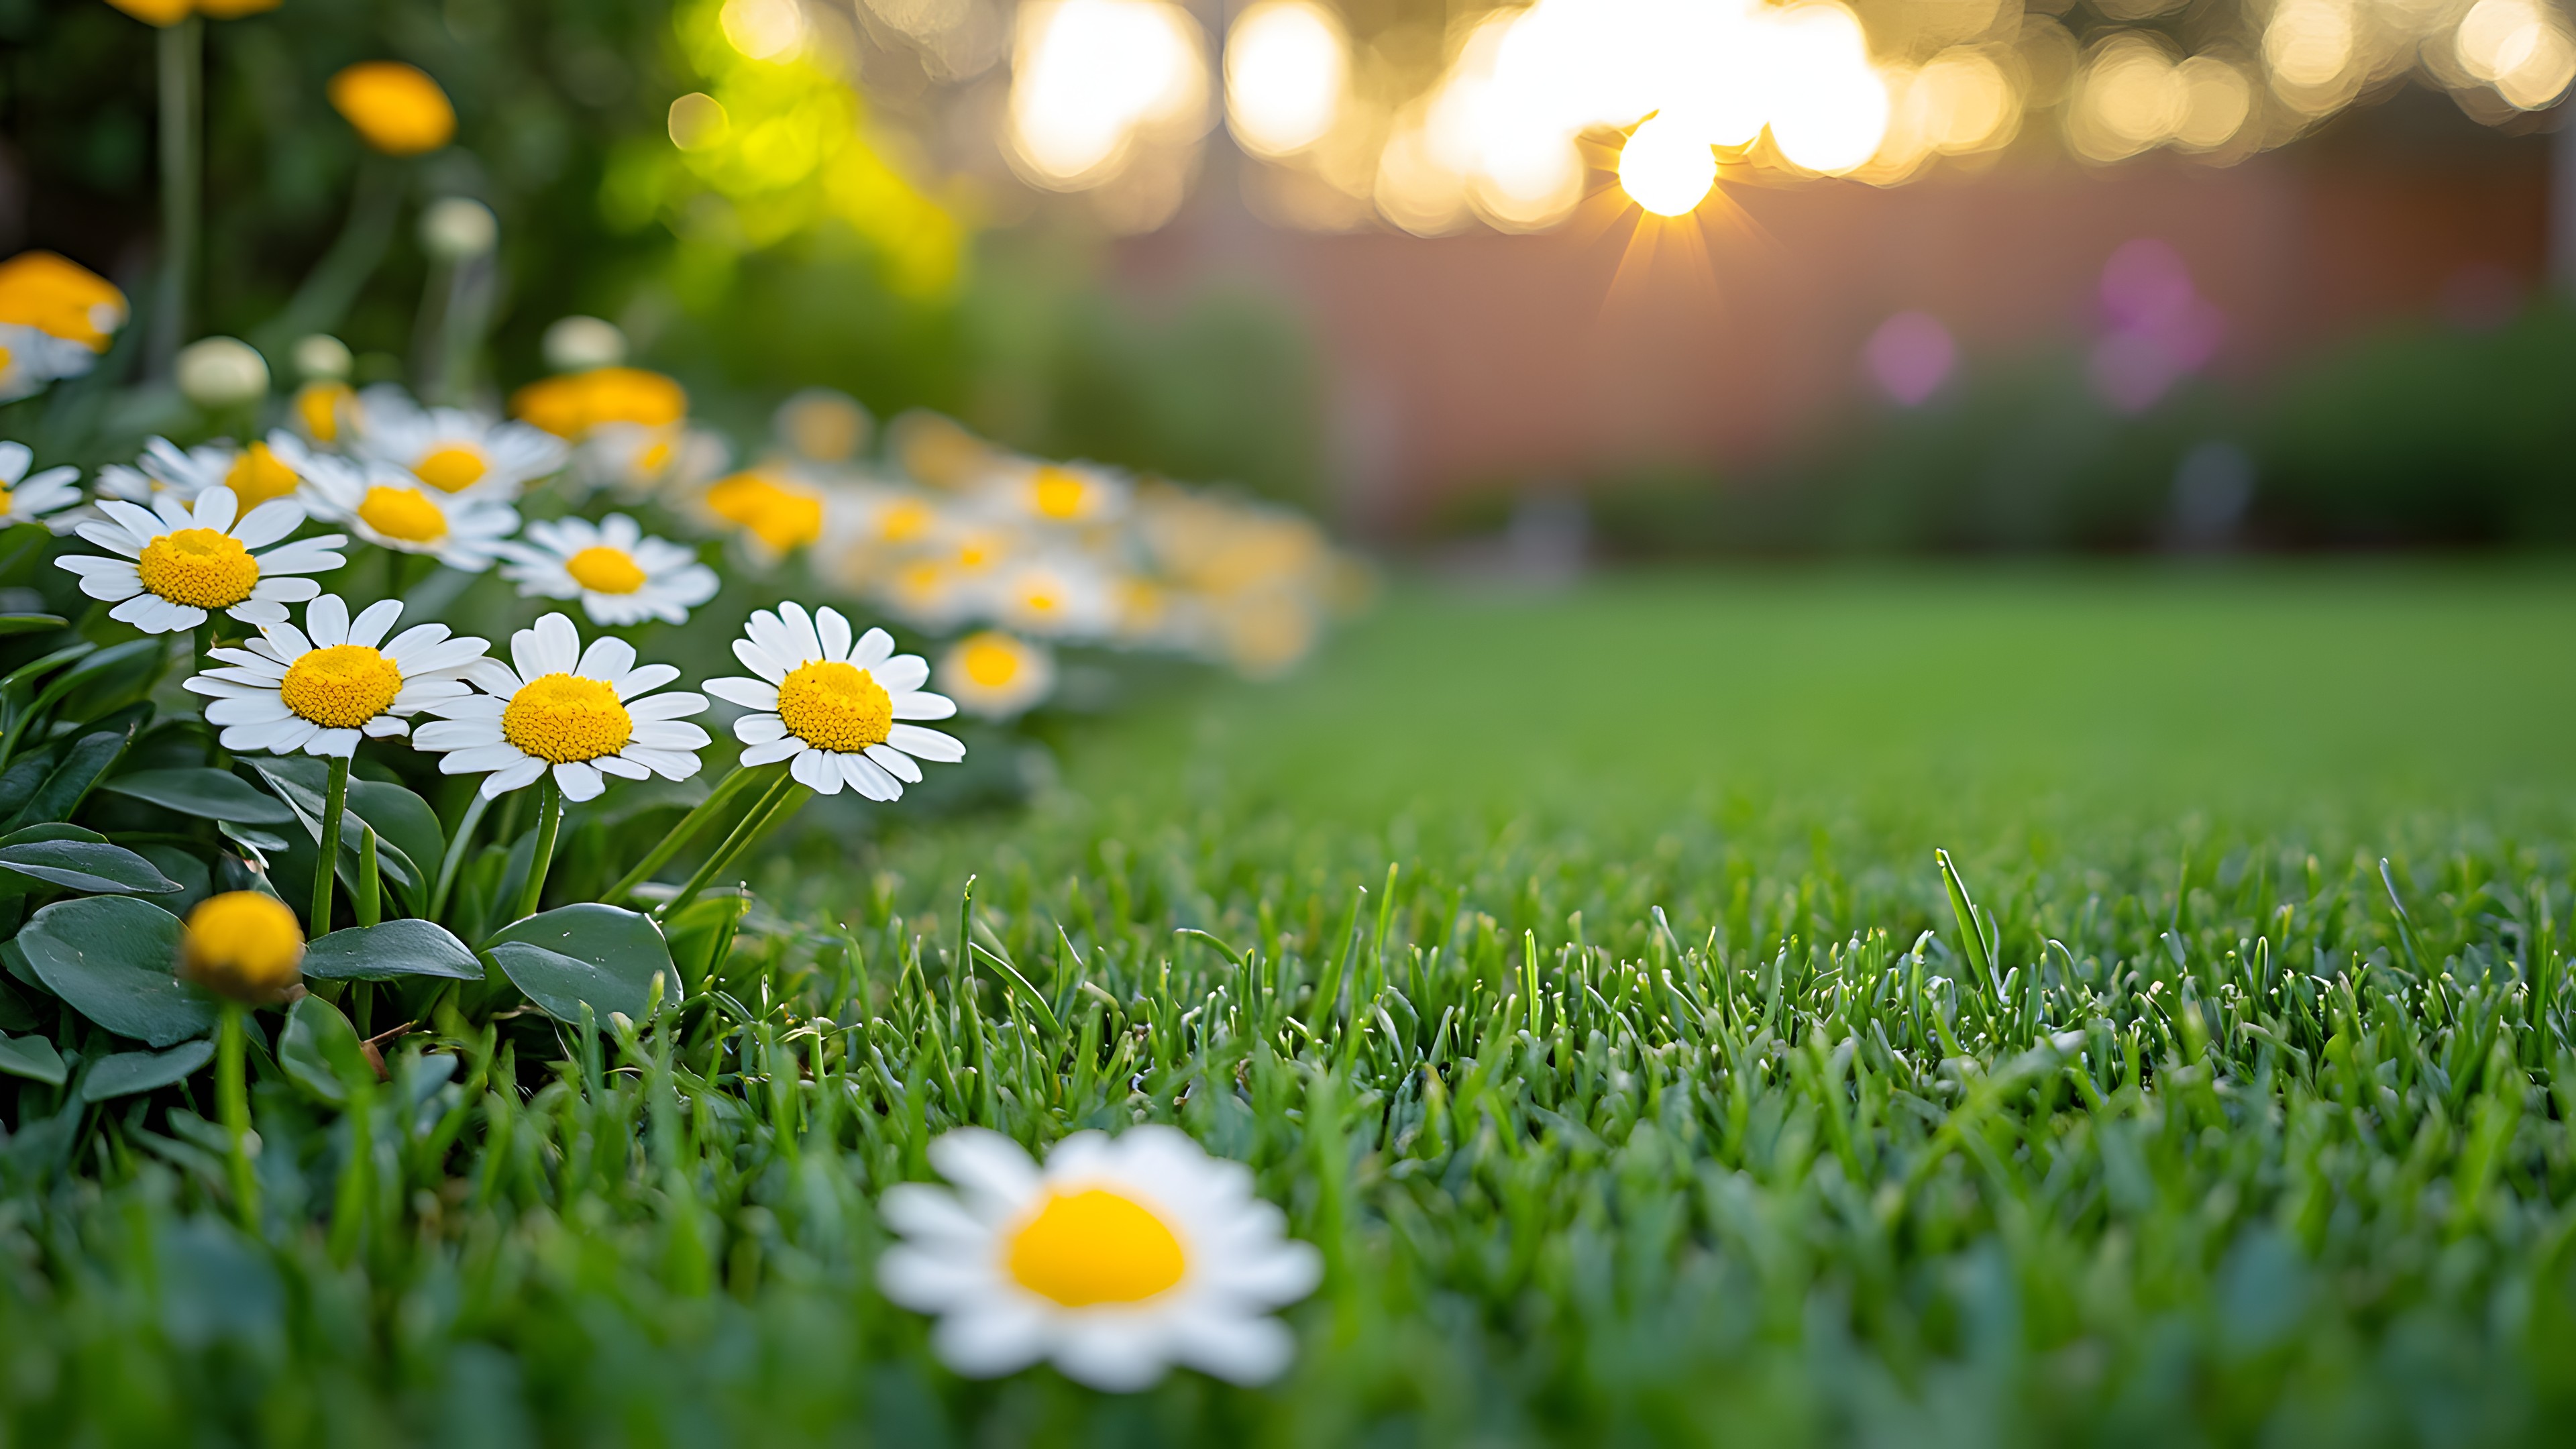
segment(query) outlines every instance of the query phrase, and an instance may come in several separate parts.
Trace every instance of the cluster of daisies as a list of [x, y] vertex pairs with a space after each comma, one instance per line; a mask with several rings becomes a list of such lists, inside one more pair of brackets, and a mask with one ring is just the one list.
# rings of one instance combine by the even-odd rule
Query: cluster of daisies
[[[570, 802], [598, 798], [608, 777], [689, 779], [711, 737], [689, 719], [709, 708], [704, 694], [665, 690], [681, 673], [669, 663], [639, 663], [635, 646], [610, 634], [585, 641], [568, 615], [551, 612], [512, 636], [507, 659], [431, 620], [401, 630], [403, 603], [384, 599], [356, 612], [309, 576], [341, 565], [347, 536], [333, 532], [279, 544], [306, 521], [299, 503], [277, 497], [241, 514], [233, 489], [216, 483], [187, 505], [163, 497], [152, 510], [111, 497], [76, 531], [105, 554], [66, 554], [58, 560], [93, 597], [118, 601], [110, 614], [149, 634], [196, 629], [218, 612], [256, 632], [237, 646], [213, 645], [185, 688], [208, 698], [205, 714], [228, 751], [350, 758], [361, 739], [408, 737], [417, 748], [441, 753], [443, 773], [482, 775], [485, 798], [550, 778]], [[753, 676], [707, 680], [706, 689], [749, 710], [734, 726], [748, 767], [789, 760], [791, 777], [815, 791], [890, 800], [922, 778], [918, 762], [962, 760], [962, 742], [921, 724], [953, 715], [954, 702], [922, 689], [930, 670], [918, 655], [899, 655], [881, 628], [857, 635], [838, 610], [789, 604], [755, 613], [734, 651]]]

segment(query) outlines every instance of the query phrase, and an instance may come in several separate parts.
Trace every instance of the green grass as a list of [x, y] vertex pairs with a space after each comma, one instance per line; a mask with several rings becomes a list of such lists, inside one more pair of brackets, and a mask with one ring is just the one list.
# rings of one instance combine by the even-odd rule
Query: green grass
[[[1300, 678], [1275, 686], [1164, 687], [1053, 731], [1061, 782], [1028, 809], [902, 828], [856, 850], [809, 838], [759, 883], [781, 921], [660, 1021], [547, 1069], [552, 1030], [524, 1017], [462, 1042], [453, 1083], [413, 1065], [373, 1107], [374, 1173], [350, 1172], [348, 1123], [260, 1086], [268, 1241], [223, 1225], [220, 1163], [173, 1094], [54, 1142], [23, 1128], [0, 1159], [0, 1416], [27, 1442], [888, 1443], [2467, 1443], [2545, 1440], [2576, 1404], [2576, 1062], [2560, 924], [2571, 912], [2575, 581], [2541, 567], [2205, 571], [1983, 571], [1636, 578], [1553, 598], [1404, 589]], [[967, 1385], [934, 1366], [921, 1322], [873, 1293], [876, 1194], [925, 1171], [926, 1138], [971, 1120], [1040, 1145], [1078, 1126], [1170, 1119], [1254, 1171], [1329, 1263], [1289, 1379], [1249, 1393], [1183, 1374], [1132, 1400], [1082, 1392], [1047, 1372]], [[1037, 984], [1061, 1030], [991, 976], [957, 973], [958, 890], [972, 872], [978, 936]], [[1962, 931], [1934, 847], [1992, 919], [1990, 948]]]

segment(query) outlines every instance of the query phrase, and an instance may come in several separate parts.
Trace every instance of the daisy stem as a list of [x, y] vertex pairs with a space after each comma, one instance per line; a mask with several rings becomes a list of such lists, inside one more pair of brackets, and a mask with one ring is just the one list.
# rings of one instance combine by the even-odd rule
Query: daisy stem
[[718, 782], [707, 798], [695, 807], [656, 844], [641, 861], [605, 893], [603, 899], [611, 903], [621, 902], [648, 880], [748, 786], [767, 780], [767, 767], [736, 767]]
[[308, 918], [308, 935], [317, 936], [329, 933], [336, 871], [346, 802], [350, 764], [349, 758], [335, 756], [329, 761], [323, 826], [316, 866], [311, 912]]
[[195, 263], [200, 208], [199, 125], [203, 20], [194, 14], [177, 24], [162, 27], [156, 36], [162, 218], [161, 274], [151, 336], [153, 371], [167, 377], [187, 333], [188, 294]]
[[539, 813], [534, 850], [530, 860], [526, 885], [513, 919], [523, 919], [538, 913], [562, 818], [564, 801], [561, 790], [550, 772], [539, 779]]
[[716, 876], [762, 837], [771, 827], [801, 805], [808, 791], [791, 777], [783, 775], [744, 816], [718, 848], [671, 900], [658, 909], [657, 914], [670, 918], [687, 906]]
[[477, 790], [472, 796], [450, 837], [424, 918], [435, 921], [441, 919], [459, 870], [491, 801], [489, 797]]
[[229, 1144], [229, 1165], [236, 1210], [245, 1229], [258, 1233], [258, 1186], [246, 1143], [251, 1130], [246, 1088], [243, 1005], [228, 998], [221, 1003], [218, 1042], [217, 1088], [219, 1111]]

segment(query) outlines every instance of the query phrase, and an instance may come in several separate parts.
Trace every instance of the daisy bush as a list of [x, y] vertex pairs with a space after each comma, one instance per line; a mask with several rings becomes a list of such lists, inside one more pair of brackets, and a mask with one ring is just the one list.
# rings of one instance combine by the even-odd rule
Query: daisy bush
[[[464, 1073], [500, 1092], [551, 1065], [578, 1075], [611, 1040], [669, 1054], [739, 1003], [788, 990], [757, 975], [812, 932], [757, 903], [744, 880], [763, 845], [793, 825], [841, 859], [894, 808], [918, 814], [1015, 798], [1053, 710], [1115, 703], [1129, 656], [1158, 653], [1273, 674], [1305, 655], [1359, 580], [1310, 523], [1286, 511], [1098, 466], [1023, 457], [927, 413], [882, 428], [849, 397], [809, 388], [777, 408], [769, 437], [734, 440], [694, 419], [677, 380], [624, 362], [616, 328], [571, 318], [552, 332], [561, 368], [496, 401], [425, 364], [428, 398], [387, 382], [352, 385], [352, 349], [317, 332], [281, 361], [235, 338], [202, 338], [172, 359], [182, 414], [85, 466], [0, 440], [0, 585], [23, 604], [0, 621], [0, 917], [0, 1074], [18, 1078], [16, 1132], [185, 1133], [200, 1205], [255, 1242], [283, 1241], [287, 1213], [319, 1212], [332, 1254], [355, 1254], [368, 1228], [378, 1104]], [[1288, 1371], [1295, 1340], [1273, 1315], [1317, 1286], [1319, 1262], [1243, 1168], [1166, 1129], [1068, 1135], [1039, 1162], [990, 1131], [937, 1135], [922, 1162], [953, 1185], [889, 1193], [883, 1292], [919, 1313], [945, 1361], [971, 1376], [1054, 1369], [1101, 1390], [1141, 1391], [1179, 1367], [1250, 1385]], [[126, 323], [122, 295], [71, 262], [39, 256], [0, 265], [0, 403], [79, 383]], [[435, 147], [434, 82], [400, 67], [355, 71], [333, 101], [387, 158]], [[347, 1143], [337, 1195], [321, 1210], [286, 1181], [284, 1112], [338, 1114]], [[468, 261], [491, 216], [450, 207], [434, 240]]]

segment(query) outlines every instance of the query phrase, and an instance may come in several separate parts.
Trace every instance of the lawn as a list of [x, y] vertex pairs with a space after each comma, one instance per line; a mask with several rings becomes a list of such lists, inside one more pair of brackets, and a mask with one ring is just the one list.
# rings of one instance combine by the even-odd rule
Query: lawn
[[[1103, 715], [1052, 721], [1053, 780], [1028, 807], [897, 826], [856, 848], [810, 837], [755, 880], [790, 922], [650, 1020], [542, 1068], [533, 1017], [442, 1043], [345, 1117], [258, 1086], [267, 1243], [227, 1225], [210, 1130], [166, 1093], [60, 1141], [12, 1140], [0, 1246], [0, 1414], [26, 1442], [887, 1443], [2470, 1443], [2542, 1440], [2576, 1403], [2576, 1078], [2559, 923], [2570, 916], [2576, 577], [2542, 564], [2004, 568], [1624, 577], [1560, 594], [1407, 582], [1299, 676], [1274, 685], [1141, 683]], [[1302, 1349], [1287, 1379], [1251, 1392], [1182, 1373], [1142, 1396], [1106, 1398], [1042, 1370], [986, 1385], [938, 1369], [921, 1320], [875, 1293], [879, 1193], [928, 1172], [926, 1140], [968, 1121], [1041, 1145], [1073, 1129], [1154, 1119], [1245, 1162], [1327, 1263], [1324, 1288], [1288, 1313]]]

